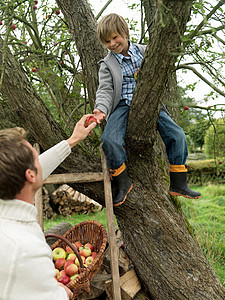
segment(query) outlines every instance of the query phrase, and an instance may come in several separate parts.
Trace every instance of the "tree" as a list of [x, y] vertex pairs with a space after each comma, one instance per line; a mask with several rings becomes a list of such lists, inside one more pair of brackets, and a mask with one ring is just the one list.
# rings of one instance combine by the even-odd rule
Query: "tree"
[[[165, 102], [175, 102], [177, 94], [176, 78], [174, 70], [177, 58], [181, 50], [182, 40], [192, 5], [192, 1], [159, 1], [158, 7], [155, 1], [143, 1], [146, 18], [151, 37], [140, 72], [129, 117], [127, 133], [128, 161], [128, 172], [135, 186], [124, 205], [114, 210], [120, 228], [122, 232], [126, 250], [131, 259], [140, 278], [152, 299], [224, 299], [225, 292], [215, 273], [198, 246], [194, 236], [190, 234], [188, 226], [177, 199], [169, 196], [168, 191], [168, 181], [167, 164], [164, 151], [156, 129], [157, 119], [161, 104]], [[1, 93], [14, 115], [41, 145], [44, 150], [67, 135], [62, 126], [62, 122], [56, 122], [33, 87], [16, 60], [1, 39], [0, 56], [2, 80]], [[59, 7], [62, 11], [68, 26], [72, 32], [81, 61], [88, 93], [88, 100], [92, 109], [97, 87], [97, 61], [105, 55], [106, 50], [97, 42], [96, 31], [96, 20], [86, 0], [57, 0]], [[76, 149], [58, 171], [79, 172], [101, 170], [101, 165], [97, 148], [93, 147], [94, 141], [88, 138], [80, 147]], [[75, 188], [101, 203], [104, 203], [104, 197], [102, 183], [77, 184]], [[163, 20], [163, 27], [159, 19]]]
[[205, 137], [205, 142], [204, 146], [207, 157], [208, 158], [224, 157], [225, 155], [225, 142], [224, 138], [225, 128], [225, 124], [223, 119], [217, 119], [216, 122], [211, 125], [207, 131]]

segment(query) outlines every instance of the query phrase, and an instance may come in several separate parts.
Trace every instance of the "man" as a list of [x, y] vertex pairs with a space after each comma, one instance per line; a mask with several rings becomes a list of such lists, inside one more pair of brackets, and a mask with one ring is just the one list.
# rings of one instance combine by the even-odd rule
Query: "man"
[[1, 280], [0, 281], [0, 300], [45, 300], [54, 299], [61, 300], [72, 299], [73, 293], [65, 286], [57, 282], [54, 277], [55, 273], [55, 269], [52, 259], [52, 252], [50, 248], [47, 244], [43, 233], [37, 222], [36, 217], [37, 212], [34, 206], [34, 199], [36, 191], [41, 187], [45, 178], [71, 153], [71, 149], [85, 138], [92, 130], [96, 125], [95, 121], [85, 128], [85, 121], [92, 115], [84, 115], [75, 127], [73, 133], [69, 139], [62, 141], [39, 156], [37, 152], [26, 139], [26, 132], [21, 128], [4, 129], [0, 131], [0, 238], [1, 244], [0, 267]]

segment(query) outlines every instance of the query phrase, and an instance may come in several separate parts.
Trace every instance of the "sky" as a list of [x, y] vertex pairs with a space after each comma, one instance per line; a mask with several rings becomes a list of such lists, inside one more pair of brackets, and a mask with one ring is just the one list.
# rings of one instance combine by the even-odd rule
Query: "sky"
[[[199, 82], [195, 91], [189, 91], [187, 96], [193, 97], [197, 103], [203, 106], [207, 106], [217, 104], [215, 103], [224, 104], [225, 100], [221, 95], [217, 100], [209, 100], [205, 103], [205, 97], [210, 91], [210, 87], [199, 79], [192, 71], [189, 71], [185, 74], [179, 70], [177, 73], [177, 77], [179, 81], [181, 86], [185, 86], [187, 84], [192, 84], [197, 81]], [[115, 13], [119, 14], [125, 18], [133, 19], [136, 20], [140, 20], [140, 13], [138, 9], [131, 10], [127, 7], [127, 3], [131, 4], [133, 3], [137, 3], [137, 1], [119, 0], [112, 0], [112, 1], [102, 15], [103, 16], [109, 13]], [[95, 15], [99, 14], [98, 13], [107, 2], [107, 0], [88, 0], [92, 7]], [[216, 113], [216, 116], [219, 117], [221, 113]], [[212, 2], [216, 0], [212, 0]], [[225, 48], [224, 51], [225, 53]]]

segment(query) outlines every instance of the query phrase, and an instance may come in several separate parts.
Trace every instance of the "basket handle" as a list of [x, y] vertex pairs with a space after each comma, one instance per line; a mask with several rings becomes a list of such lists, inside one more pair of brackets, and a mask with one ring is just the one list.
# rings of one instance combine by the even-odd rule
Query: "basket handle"
[[77, 249], [76, 248], [69, 240], [62, 236], [57, 234], [51, 233], [49, 233], [45, 235], [45, 237], [46, 239], [50, 237], [54, 237], [59, 239], [63, 241], [73, 250], [77, 257], [79, 261], [80, 265], [81, 268], [85, 268], [84, 267], [83, 261]]

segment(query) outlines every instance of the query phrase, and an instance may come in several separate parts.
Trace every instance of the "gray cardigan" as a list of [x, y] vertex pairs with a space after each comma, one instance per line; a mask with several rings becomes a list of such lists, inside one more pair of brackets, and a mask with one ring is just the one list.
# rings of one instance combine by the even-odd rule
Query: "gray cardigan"
[[[118, 61], [114, 55], [110, 52], [104, 59], [100, 61], [99, 80], [99, 86], [96, 95], [95, 107], [106, 114], [106, 121], [110, 115], [114, 110], [120, 101], [121, 100], [122, 86], [122, 73], [121, 68]], [[146, 45], [135, 44], [139, 49], [142, 55], [144, 56]]]

